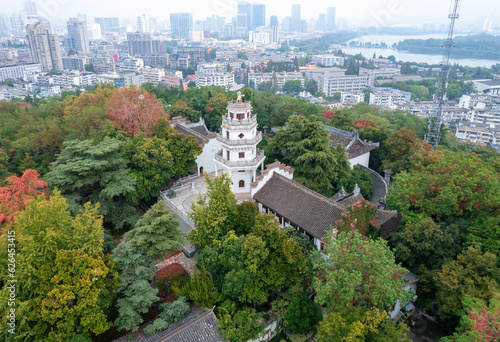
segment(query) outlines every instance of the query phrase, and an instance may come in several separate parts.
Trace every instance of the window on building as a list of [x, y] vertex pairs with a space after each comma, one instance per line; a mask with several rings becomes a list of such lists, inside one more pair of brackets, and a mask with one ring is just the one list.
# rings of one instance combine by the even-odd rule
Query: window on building
[[229, 162], [230, 158], [230, 154], [229, 150], [225, 151], [227, 152], [227, 159]]
[[239, 188], [244, 188], [245, 187], [245, 183], [244, 180], [240, 180], [239, 183]]
[[239, 120], [243, 120], [244, 118], [244, 114], [242, 114], [238, 113], [237, 116], [238, 121]]
[[226, 138], [229, 139], [229, 131], [226, 131]]
[[245, 152], [239, 152], [239, 158], [244, 158], [245, 156]]

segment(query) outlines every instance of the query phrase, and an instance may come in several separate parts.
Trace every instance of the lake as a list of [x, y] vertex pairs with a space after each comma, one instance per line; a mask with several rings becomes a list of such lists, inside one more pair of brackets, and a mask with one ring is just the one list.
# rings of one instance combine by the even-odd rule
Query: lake
[[[375, 53], [377, 57], [381, 55], [387, 57], [390, 55], [394, 55], [398, 61], [423, 63], [434, 64], [439, 64], [444, 56], [440, 55], [420, 54], [401, 51], [393, 49], [371, 48], [358, 47], [342, 46], [342, 51], [348, 54], [361, 54], [366, 58], [372, 58], [374, 53]], [[428, 34], [426, 35], [365, 35], [351, 40], [346, 43], [348, 44], [352, 41], [378, 43], [385, 42], [388, 46], [392, 46], [393, 44], [406, 39], [445, 39], [445, 34]], [[487, 67], [489, 68], [500, 61], [491, 59], [457, 58], [453, 58], [453, 48], [451, 54], [450, 63], [457, 63], [460, 65], [466, 65], [472, 67]], [[455, 36], [460, 36], [465, 34], [458, 34]]]

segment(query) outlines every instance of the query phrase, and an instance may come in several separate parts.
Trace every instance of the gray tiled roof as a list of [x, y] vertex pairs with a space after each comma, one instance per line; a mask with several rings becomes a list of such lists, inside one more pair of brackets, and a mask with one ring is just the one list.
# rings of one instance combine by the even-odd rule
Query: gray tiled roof
[[290, 221], [294, 224], [300, 227], [313, 236], [320, 239], [325, 236], [325, 232], [341, 218], [342, 213], [347, 210], [345, 207], [326, 197], [292, 180], [290, 180], [276, 173], [274, 173], [270, 180], [254, 195], [254, 200], [262, 204], [274, 212]]
[[185, 126], [194, 131], [200, 134], [207, 139], [208, 139], [211, 134], [213, 134], [213, 133], [209, 131], [204, 123], [200, 122], [196, 123], [184, 124]]
[[361, 194], [357, 195], [357, 196], [352, 193], [335, 201], [346, 207], [352, 206], [353, 205], [361, 200], [364, 200], [364, 198]]
[[348, 159], [351, 159], [371, 151], [372, 150], [379, 147], [379, 143], [373, 143], [365, 141], [360, 139], [356, 131], [350, 132], [345, 131], [340, 129], [325, 125], [325, 127], [329, 133], [330, 146], [335, 147], [340, 144], [346, 149], [348, 155]]
[[[146, 323], [139, 328], [138, 332], [134, 333], [134, 337], [132, 341], [141, 342], [227, 342], [221, 336], [217, 326], [217, 318], [212, 310], [206, 310], [192, 305], [190, 314], [175, 323], [171, 323], [168, 328], [152, 336], [148, 336], [143, 333], [143, 329], [154, 321]], [[113, 341], [115, 342], [129, 342], [128, 334]]]
[[194, 136], [197, 140], [198, 145], [202, 145], [208, 142], [208, 139], [204, 136], [198, 132], [181, 124], [177, 124], [174, 128], [180, 133], [184, 135], [186, 138], [190, 136]]

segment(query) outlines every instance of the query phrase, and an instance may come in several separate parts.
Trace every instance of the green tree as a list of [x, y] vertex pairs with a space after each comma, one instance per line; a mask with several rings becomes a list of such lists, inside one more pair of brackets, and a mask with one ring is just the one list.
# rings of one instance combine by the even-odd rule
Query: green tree
[[[245, 267], [243, 271], [247, 276], [247, 281], [238, 297], [240, 301], [250, 300], [259, 303], [267, 302], [272, 290], [283, 291], [294, 285], [301, 285], [302, 281], [301, 274], [305, 273], [306, 262], [304, 254], [299, 245], [292, 239], [287, 237], [287, 233], [279, 228], [279, 224], [275, 218], [271, 215], [260, 214], [256, 219], [256, 223], [251, 233], [246, 237], [241, 249], [241, 253]], [[236, 270], [226, 276], [226, 280], [230, 277], [234, 280], [242, 273]]]
[[499, 291], [498, 281], [500, 281], [500, 269], [496, 255], [488, 252], [483, 253], [478, 249], [470, 247], [454, 260], [442, 266], [441, 271], [434, 273], [433, 281], [436, 283], [436, 297], [445, 313], [453, 315], [459, 314], [462, 308], [463, 310], [462, 301], [466, 295], [487, 301], [493, 298], [494, 293]]
[[318, 323], [321, 320], [322, 316], [321, 310], [310, 300], [306, 292], [303, 291], [292, 296], [289, 303], [284, 312], [285, 327], [291, 334], [304, 334], [312, 330]]
[[244, 52], [238, 51], [237, 56], [238, 59], [248, 60], [248, 57]]
[[402, 213], [420, 212], [432, 218], [439, 219], [450, 217], [479, 217], [483, 215], [490, 215], [499, 209], [500, 201], [500, 180], [497, 174], [491, 166], [481, 161], [479, 157], [470, 154], [446, 152], [442, 157], [437, 159], [435, 163], [429, 165], [422, 171], [402, 172], [394, 177], [394, 182], [390, 189], [387, 200], [389, 206], [395, 207]]
[[237, 203], [235, 216], [230, 219], [233, 221], [233, 228], [237, 235], [245, 235], [251, 233], [252, 230], [256, 222], [256, 219], [259, 213], [258, 204], [250, 201], [246, 201], [242, 203], [238, 204]]
[[161, 304], [160, 308], [162, 311], [157, 319], [155, 320], [153, 324], [148, 325], [144, 330], [145, 334], [149, 336], [156, 334], [162, 330], [166, 329], [171, 322], [176, 322], [187, 315], [190, 311], [190, 307], [185, 298], [186, 297], [179, 297], [177, 300], [171, 303], [165, 303]]
[[141, 200], [151, 204], [159, 195], [161, 188], [169, 183], [171, 178], [175, 175], [175, 168], [173, 158], [169, 149], [169, 145], [168, 141], [155, 137], [149, 139], [142, 135], [127, 141], [124, 146], [124, 151], [126, 156], [130, 161], [130, 176], [136, 180], [136, 190], [128, 194], [127, 198], [131, 203], [136, 204]]
[[155, 137], [166, 140], [168, 145], [168, 150], [172, 155], [173, 161], [173, 165], [175, 168], [175, 176], [177, 177], [186, 175], [190, 171], [196, 168], [196, 157], [202, 152], [202, 148], [198, 144], [196, 138], [191, 136], [186, 138], [183, 134], [179, 133], [169, 126], [167, 121], [161, 118], [158, 122], [157, 128], [154, 134]]
[[[398, 173], [402, 171], [408, 171], [413, 168], [413, 164], [419, 162], [424, 168], [429, 163], [434, 162], [433, 158], [429, 159], [428, 161], [424, 160], [426, 156], [430, 155], [433, 151], [432, 147], [426, 142], [421, 139], [419, 139], [414, 131], [407, 129], [400, 129], [393, 133], [384, 143], [384, 147], [387, 152], [384, 160], [382, 161], [384, 169], [391, 169], [394, 173]], [[423, 156], [417, 155], [415, 154], [424, 154]]]
[[318, 340], [326, 342], [374, 341], [410, 342], [411, 340], [407, 337], [408, 327], [403, 323], [393, 325], [387, 312], [383, 310], [357, 307], [358, 308], [350, 308], [337, 312], [331, 312], [325, 315], [320, 323], [318, 334]]
[[[365, 199], [370, 199], [373, 191], [374, 185], [373, 181], [368, 170], [364, 169], [362, 170], [359, 166], [355, 165], [352, 169], [340, 175], [339, 180], [335, 189], [339, 191], [342, 185], [348, 193], [353, 192], [356, 184], [359, 186], [361, 194]], [[345, 148], [339, 144], [337, 148], [342, 150], [345, 156]], [[348, 159], [339, 157], [337, 160], [346, 160]]]
[[222, 122], [222, 118], [227, 112], [227, 107], [229, 100], [224, 94], [218, 94], [214, 97], [211, 97], [209, 101], [208, 105], [205, 109], [206, 113], [204, 117], [207, 128], [211, 131], [217, 131], [220, 129]]
[[168, 253], [181, 247], [185, 240], [184, 234], [179, 230], [179, 222], [174, 220], [176, 215], [166, 209], [164, 203], [158, 202], [136, 223], [135, 228], [125, 234], [124, 239], [113, 251], [113, 258], [118, 265], [120, 272], [120, 290], [122, 297], [117, 301], [118, 315], [115, 325], [120, 329], [136, 331], [143, 321], [142, 314], [146, 313], [151, 305], [158, 300], [157, 294], [158, 290], [151, 286], [150, 282], [153, 275], [156, 271], [155, 265]]
[[228, 339], [232, 342], [244, 342], [255, 339], [263, 332], [264, 328], [263, 320], [260, 314], [258, 314], [253, 308], [243, 308], [235, 313], [234, 315], [226, 314], [218, 318], [220, 331], [222, 337]]
[[316, 81], [314, 80], [308, 80], [310, 81], [305, 81], [305, 90], [311, 94], [315, 94], [318, 90], [318, 86]]
[[52, 166], [52, 171], [45, 175], [45, 179], [49, 185], [56, 187], [63, 193], [68, 200], [70, 210], [74, 213], [78, 212], [82, 204], [88, 201], [95, 203], [100, 203], [100, 207], [105, 223], [110, 223], [116, 230], [120, 230], [126, 225], [133, 225], [137, 217], [134, 209], [125, 201], [125, 196], [134, 191], [136, 183], [134, 179], [128, 174], [127, 163], [122, 151], [122, 142], [116, 139], [105, 138], [102, 142], [97, 143], [91, 140], [80, 141], [76, 140], [71, 140], [64, 143], [64, 148], [57, 160]]
[[266, 81], [268, 82], [263, 82], [259, 83], [258, 88], [259, 91], [271, 91], [272, 85], [273, 87], [273, 82], [271, 81]]
[[348, 67], [345, 74], [348, 75], [358, 75], [359, 73], [359, 65], [355, 58], [350, 58], [348, 63]]
[[481, 217], [473, 220], [468, 228], [468, 233], [466, 237], [466, 242], [468, 246], [473, 246], [480, 247], [482, 251], [487, 251], [495, 254], [500, 255], [500, 216], [493, 216]]
[[451, 336], [442, 338], [440, 342], [462, 342], [485, 341], [491, 342], [500, 340], [500, 303], [499, 296], [498, 294], [489, 301], [489, 306], [485, 301], [466, 295], [462, 301], [462, 305], [467, 313], [461, 317], [460, 323], [457, 328], [455, 333]]
[[9, 87], [14, 87], [14, 80], [12, 78], [8, 78], [2, 83], [8, 86]]
[[86, 64], [84, 65], [85, 71], [95, 72], [94, 64], [90, 63], [91, 64]]
[[290, 117], [287, 127], [278, 131], [267, 147], [266, 152], [267, 157], [270, 162], [277, 160], [295, 168], [294, 179], [298, 182], [326, 196], [332, 196], [334, 191], [334, 186], [338, 181], [337, 161], [329, 145], [328, 132], [321, 122], [317, 121], [315, 117], [311, 116], [308, 117], [301, 115]]
[[[68, 204], [65, 198], [56, 190], [47, 200], [44, 196], [39, 196], [28, 202], [24, 211], [19, 212], [11, 229], [15, 231], [16, 241], [16, 303], [16, 314], [24, 319], [17, 321], [16, 331], [20, 339], [29, 341], [37, 339], [55, 341], [81, 334], [88, 335], [103, 332], [110, 327], [106, 315], [118, 285], [116, 267], [111, 259], [103, 255], [103, 228], [98, 206], [92, 207], [88, 202], [74, 219], [68, 210]], [[0, 275], [2, 285], [6, 284], [8, 278], [7, 267], [7, 235], [3, 234], [0, 239], [1, 252], [0, 263], [4, 268]], [[9, 309], [7, 305], [8, 289], [2, 286], [0, 297], [6, 299], [0, 303], [1, 319], [4, 323]], [[5, 332], [3, 328], [1, 339], [6, 340]]]
[[[39, 296], [34, 299], [33, 309], [30, 315], [30, 319], [37, 322], [31, 334], [38, 337], [47, 336], [47, 340], [54, 341], [65, 340], [79, 334], [87, 336], [103, 333], [113, 325], [107, 321], [106, 309], [111, 305], [115, 290], [118, 286], [117, 271], [112, 267], [107, 266], [102, 257], [93, 258], [81, 250], [59, 250], [53, 264], [44, 265], [40, 271], [41, 279], [38, 290]], [[107, 257], [108, 263], [113, 261]]]
[[359, 306], [384, 308], [394, 304], [398, 298], [401, 302], [405, 302], [412, 294], [404, 290], [405, 284], [402, 275], [407, 271], [395, 262], [394, 253], [390, 250], [385, 241], [380, 239], [372, 240], [365, 238], [356, 231], [348, 232], [342, 232], [336, 235], [331, 230], [327, 235], [324, 251], [327, 257], [316, 260], [315, 265], [321, 276], [314, 278], [313, 285], [317, 293], [316, 302], [327, 306], [329, 310], [337, 311], [347, 307]]
[[282, 88], [283, 91], [287, 94], [292, 96], [296, 96], [297, 95], [305, 89], [303, 88], [300, 80], [290, 80], [285, 82]]
[[416, 272], [421, 264], [430, 269], [440, 268], [443, 264], [451, 261], [460, 253], [463, 243], [463, 237], [464, 233], [457, 224], [436, 224], [431, 218], [420, 215], [406, 223], [405, 226], [391, 236], [391, 245], [395, 247], [396, 255], [397, 259], [407, 264], [412, 271]]
[[446, 95], [449, 100], [454, 100], [458, 98], [462, 95], [462, 90], [461, 86], [457, 83], [452, 83], [454, 84], [449, 84], [446, 90]]
[[176, 296], [181, 297], [183, 296], [194, 302], [198, 306], [210, 309], [221, 300], [221, 298], [215, 286], [211, 275], [207, 273], [204, 265], [202, 265], [198, 273], [195, 266], [195, 273], [192, 279], [185, 285], [181, 288], [172, 287], [172, 288]]
[[196, 228], [192, 230], [188, 233], [189, 240], [194, 244], [198, 244], [202, 247], [212, 244], [215, 240], [219, 240], [224, 236], [232, 229], [229, 218], [235, 215], [236, 205], [236, 200], [231, 190], [231, 179], [226, 173], [220, 176], [212, 179], [205, 173], [205, 178], [208, 190], [206, 195], [201, 195], [197, 203], [192, 205], [192, 212], [188, 214], [196, 222]]
[[168, 112], [171, 118], [180, 116], [185, 118], [191, 122], [198, 122], [201, 116], [201, 113], [188, 104], [184, 103], [183, 101], [179, 100], [179, 101], [171, 106], [168, 110]]
[[352, 131], [353, 127], [353, 118], [347, 113], [343, 111], [339, 110], [329, 110], [320, 115], [324, 118], [328, 120], [327, 124], [336, 128], [343, 129], [343, 130]]

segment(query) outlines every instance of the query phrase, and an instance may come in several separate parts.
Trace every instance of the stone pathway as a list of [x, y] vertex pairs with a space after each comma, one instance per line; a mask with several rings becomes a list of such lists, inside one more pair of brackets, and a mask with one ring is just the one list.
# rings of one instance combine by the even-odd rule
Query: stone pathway
[[196, 262], [195, 260], [191, 258], [187, 258], [183, 252], [181, 252], [161, 262], [156, 265], [157, 270], [159, 270], [169, 265], [177, 263], [181, 265], [189, 274], [192, 278], [194, 275], [194, 266]]

